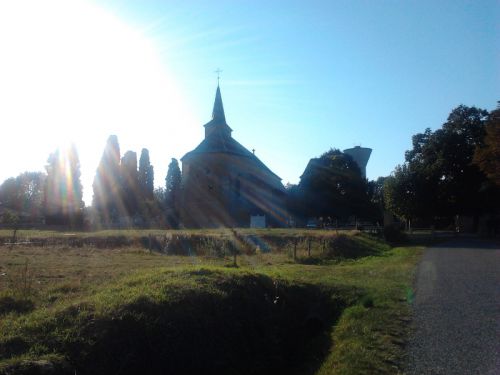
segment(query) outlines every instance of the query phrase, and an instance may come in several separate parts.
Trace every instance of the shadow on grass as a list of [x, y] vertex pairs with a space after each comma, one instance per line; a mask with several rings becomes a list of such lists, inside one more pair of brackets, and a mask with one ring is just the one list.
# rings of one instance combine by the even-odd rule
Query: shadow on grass
[[[330, 329], [357, 292], [273, 279], [267, 276], [230, 270], [226, 271], [203, 269], [179, 273], [181, 279], [189, 279], [192, 283], [170, 285], [161, 280], [149, 280], [137, 290], [150, 287], [163, 288], [162, 297], [148, 295], [141, 292], [127, 302], [121, 302], [98, 313], [97, 302], [92, 300], [72, 305], [32, 323], [29, 329], [21, 329], [0, 340], [0, 360], [18, 356], [24, 360], [35, 353], [40, 357], [54, 353], [68, 361], [68, 366], [54, 366], [57, 372], [44, 372], [48, 374], [117, 374], [156, 374], [160, 373], [189, 374], [199, 373], [208, 374], [315, 374], [331, 347]], [[9, 374], [8, 369], [0, 370], [0, 374]], [[117, 292], [109, 288], [104, 294]], [[35, 364], [37, 358], [28, 358]]]
[[34, 304], [31, 300], [24, 298], [17, 298], [13, 296], [0, 296], [0, 315], [11, 313], [15, 313], [22, 314], [30, 312], [34, 309]]
[[339, 235], [323, 241], [322, 246], [321, 244], [322, 249], [319, 255], [297, 257], [296, 262], [298, 263], [308, 265], [330, 265], [338, 262], [344, 259], [355, 259], [368, 256], [380, 254], [386, 244], [383, 243], [375, 238], [370, 238], [364, 235], [352, 236]]

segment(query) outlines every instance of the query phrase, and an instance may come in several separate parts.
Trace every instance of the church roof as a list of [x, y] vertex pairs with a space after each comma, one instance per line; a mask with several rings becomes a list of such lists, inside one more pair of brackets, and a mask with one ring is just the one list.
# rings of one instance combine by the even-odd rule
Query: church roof
[[224, 123], [226, 122], [224, 110], [221, 95], [220, 88], [218, 84], [217, 88], [216, 93], [213, 110], [212, 115], [212, 119], [215, 120], [220, 121]]
[[278, 178], [281, 182], [281, 178], [275, 174], [261, 161], [251, 152], [231, 137], [231, 128], [227, 125], [224, 112], [221, 94], [219, 84], [217, 87], [211, 121], [204, 125], [205, 128], [220, 129], [221, 127], [229, 130], [229, 132], [213, 131], [215, 132], [206, 133], [205, 139], [193, 150], [185, 154], [181, 159], [181, 161], [187, 157], [207, 153], [224, 153], [236, 155], [250, 159], [255, 163], [263, 170]]
[[185, 154], [181, 159], [181, 161], [186, 158], [192, 156], [207, 153], [224, 153], [236, 155], [248, 158], [257, 164], [261, 168], [281, 180], [281, 178], [274, 173], [259, 159], [251, 152], [231, 137], [225, 137], [220, 133], [214, 133], [214, 134], [206, 138], [193, 150]]
[[205, 128], [213, 128], [211, 129], [219, 128], [223, 128], [230, 132], [233, 130], [229, 126], [226, 121], [223, 105], [219, 84], [217, 87], [215, 99], [212, 114], [212, 118], [209, 122], [204, 125]]

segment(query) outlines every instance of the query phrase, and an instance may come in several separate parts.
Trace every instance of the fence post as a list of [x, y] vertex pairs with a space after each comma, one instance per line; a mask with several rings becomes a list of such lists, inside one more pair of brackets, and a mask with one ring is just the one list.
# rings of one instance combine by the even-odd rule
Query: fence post
[[311, 237], [308, 237], [308, 257], [311, 257]]

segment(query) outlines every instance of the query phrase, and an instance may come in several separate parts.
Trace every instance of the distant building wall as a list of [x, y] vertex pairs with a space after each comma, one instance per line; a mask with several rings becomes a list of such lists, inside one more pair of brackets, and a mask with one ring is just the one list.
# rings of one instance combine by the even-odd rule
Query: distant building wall
[[346, 149], [343, 151], [345, 154], [350, 155], [353, 159], [358, 165], [361, 171], [362, 175], [362, 176], [366, 178], [366, 166], [370, 157], [372, 150], [373, 149], [357, 146], [356, 147], [348, 149]]

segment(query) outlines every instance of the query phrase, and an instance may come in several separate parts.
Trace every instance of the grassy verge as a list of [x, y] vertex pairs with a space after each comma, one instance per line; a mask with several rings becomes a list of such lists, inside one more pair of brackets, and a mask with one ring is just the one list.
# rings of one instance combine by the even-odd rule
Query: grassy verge
[[[104, 373], [116, 372], [117, 368], [95, 367], [103, 363], [126, 363], [126, 369], [117, 369], [124, 373], [138, 371], [137, 358], [146, 359], [152, 374], [166, 364], [177, 373], [189, 373], [196, 364], [204, 364], [207, 373], [241, 373], [354, 374], [399, 373], [404, 356], [404, 345], [408, 329], [410, 288], [413, 270], [421, 251], [419, 247], [390, 248], [384, 243], [368, 236], [353, 234], [353, 241], [335, 241], [331, 232], [306, 231], [318, 239], [329, 236], [331, 248], [316, 251], [309, 257], [305, 246], [300, 249], [294, 262], [289, 242], [279, 251], [238, 256], [238, 268], [227, 268], [233, 262], [230, 257], [168, 256], [134, 247], [111, 249], [59, 247], [0, 247], [0, 368], [15, 368], [17, 373], [23, 373], [22, 365], [32, 372], [34, 367], [53, 367], [48, 373]], [[291, 236], [290, 232], [272, 234], [276, 236]], [[259, 238], [270, 234], [266, 230]], [[168, 358], [159, 362], [154, 361], [158, 358]]]
[[411, 286], [414, 268], [420, 257], [422, 248], [395, 248], [381, 257], [361, 260], [354, 265], [346, 265], [337, 278], [349, 280], [349, 284], [364, 288], [367, 294], [357, 304], [346, 309], [331, 334], [334, 344], [328, 357], [324, 362], [318, 374], [397, 374], [402, 373], [402, 366], [404, 362], [406, 340], [410, 331], [410, 303], [413, 297]]

